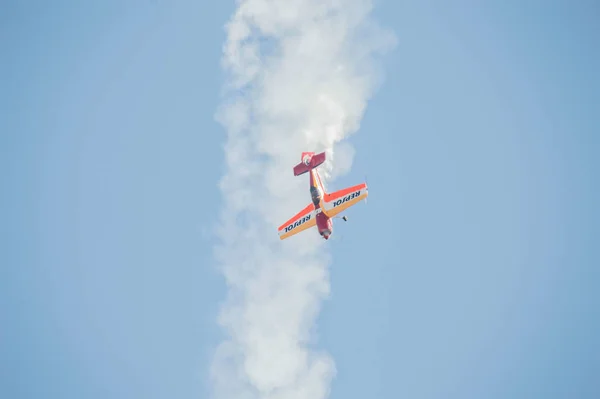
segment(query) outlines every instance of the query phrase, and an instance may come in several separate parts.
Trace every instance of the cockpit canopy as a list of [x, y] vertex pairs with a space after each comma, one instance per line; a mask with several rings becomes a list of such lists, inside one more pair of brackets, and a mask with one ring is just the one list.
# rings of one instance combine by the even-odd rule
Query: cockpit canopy
[[318, 203], [320, 200], [322, 196], [321, 190], [317, 187], [312, 186], [310, 189], [310, 191], [313, 202]]

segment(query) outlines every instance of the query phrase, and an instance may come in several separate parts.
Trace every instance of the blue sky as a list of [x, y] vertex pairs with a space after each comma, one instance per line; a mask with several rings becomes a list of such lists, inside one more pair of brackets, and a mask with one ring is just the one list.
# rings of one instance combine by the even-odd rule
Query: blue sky
[[[335, 183], [340, 188], [368, 176], [371, 197], [349, 213], [350, 223], [336, 225], [337, 240], [331, 242], [331, 294], [318, 319], [318, 345], [333, 355], [337, 370], [330, 397], [592, 398], [600, 395], [596, 372], [600, 368], [598, 270], [597, 159], [600, 101], [597, 7], [591, 2], [506, 2], [492, 4], [378, 1], [374, 13], [379, 22], [394, 29], [399, 41], [395, 51], [384, 58], [385, 81], [368, 106], [360, 131], [349, 140], [357, 149], [352, 171]], [[3, 62], [0, 125], [1, 204], [0, 345], [0, 396], [13, 398], [208, 397], [208, 372], [213, 349], [222, 337], [215, 320], [226, 288], [213, 260], [212, 230], [221, 203], [217, 184], [223, 169], [223, 130], [214, 120], [223, 77], [219, 65], [224, 26], [235, 5], [219, 1], [212, 9], [194, 2], [106, 2], [101, 4], [5, 5], [0, 21]]]

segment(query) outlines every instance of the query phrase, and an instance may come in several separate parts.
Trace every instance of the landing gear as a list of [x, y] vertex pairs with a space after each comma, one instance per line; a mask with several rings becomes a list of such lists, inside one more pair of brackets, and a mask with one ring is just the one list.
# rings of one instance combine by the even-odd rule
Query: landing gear
[[342, 218], [345, 222], [346, 221], [348, 220], [347, 216], [343, 216]]

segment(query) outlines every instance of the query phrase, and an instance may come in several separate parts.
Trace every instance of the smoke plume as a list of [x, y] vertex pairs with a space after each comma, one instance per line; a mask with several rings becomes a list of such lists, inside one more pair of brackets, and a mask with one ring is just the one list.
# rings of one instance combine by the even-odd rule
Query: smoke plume
[[328, 396], [330, 383], [335, 374], [335, 361], [326, 353], [314, 348], [315, 321], [321, 302], [329, 293], [328, 265], [330, 261], [325, 242], [312, 229], [284, 241], [278, 240], [277, 227], [309, 204], [308, 177], [293, 177], [292, 167], [299, 162], [301, 151], [327, 151], [328, 160], [321, 168], [327, 182], [350, 170], [354, 149], [342, 140], [357, 131], [368, 100], [380, 82], [381, 75], [375, 57], [395, 45], [394, 35], [378, 27], [370, 17], [372, 5], [370, 0], [241, 0], [226, 27], [227, 35], [222, 63], [227, 75], [225, 95], [216, 117], [228, 132], [225, 146], [226, 170], [220, 184], [222, 201], [216, 256], [228, 285], [228, 297], [221, 309], [219, 323], [225, 330], [227, 338], [217, 349], [211, 371], [216, 398], [322, 399]]

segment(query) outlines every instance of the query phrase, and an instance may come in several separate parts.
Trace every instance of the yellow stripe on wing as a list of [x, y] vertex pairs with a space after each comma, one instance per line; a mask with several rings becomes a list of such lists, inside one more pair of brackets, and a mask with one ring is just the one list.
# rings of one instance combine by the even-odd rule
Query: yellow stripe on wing
[[316, 218], [310, 218], [312, 219], [308, 221], [291, 230], [284, 234], [280, 235], [280, 240], [282, 240], [290, 237], [316, 225]]
[[360, 201], [367, 198], [369, 192], [365, 192], [365, 193], [353, 199], [343, 203], [339, 206], [328, 209], [326, 213], [329, 217], [333, 217], [345, 210], [354, 205]]

